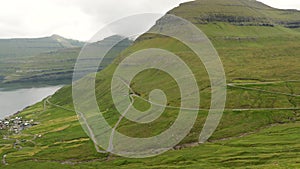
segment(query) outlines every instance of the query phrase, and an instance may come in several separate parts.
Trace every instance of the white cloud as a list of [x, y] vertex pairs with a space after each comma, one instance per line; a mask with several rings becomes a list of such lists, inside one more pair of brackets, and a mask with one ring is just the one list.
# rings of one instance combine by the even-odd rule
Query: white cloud
[[187, 0], [110, 0], [31, 0], [12, 0], [8, 1], [4, 0], [0, 6], [0, 38], [25, 37], [35, 37], [48, 36], [52, 34], [58, 34], [70, 38], [83, 40], [87, 40], [102, 27], [106, 24], [123, 17], [139, 13], [159, 13], [163, 14], [179, 4], [179, 3], [189, 1]]
[[296, 9], [300, 10], [300, 1], [298, 0], [257, 0], [264, 3], [270, 6], [281, 9]]
[[[179, 4], [190, 0], [71, 0], [8, 0], [0, 0], [0, 38], [25, 37], [35, 37], [48, 36], [52, 34], [58, 34], [70, 38], [82, 40], [87, 40], [101, 28], [106, 24], [123, 17], [141, 13], [159, 13], [163, 14]], [[292, 0], [259, 0], [261, 1], [275, 7], [282, 8], [295, 8], [300, 9], [300, 1]]]

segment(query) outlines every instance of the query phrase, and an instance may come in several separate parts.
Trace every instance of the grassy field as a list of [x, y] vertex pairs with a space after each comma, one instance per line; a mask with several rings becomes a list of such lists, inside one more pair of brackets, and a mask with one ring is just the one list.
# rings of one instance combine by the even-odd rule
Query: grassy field
[[[130, 168], [134, 167], [139, 168], [196, 168], [200, 167], [209, 168], [227, 168], [238, 167], [243, 168], [247, 167], [252, 168], [290, 168], [299, 166], [299, 150], [300, 146], [299, 141], [299, 113], [297, 112], [282, 110], [266, 111], [260, 110], [250, 111], [225, 111], [224, 116], [217, 130], [207, 143], [194, 147], [189, 147], [178, 150], [172, 150], [157, 157], [144, 159], [130, 159], [112, 156], [97, 153], [92, 142], [83, 131], [77, 119], [75, 112], [66, 110], [52, 105], [47, 104], [46, 110], [42, 102], [22, 112], [22, 116], [26, 119], [33, 119], [41, 124], [22, 132], [22, 134], [14, 135], [9, 135], [10, 140], [1, 140], [1, 155], [7, 154], [5, 160], [8, 165], [2, 167], [5, 168], [20, 168], [25, 166], [33, 168], [53, 168], [57, 167], [70, 168], [91, 168], [95, 167], [100, 168]], [[199, 116], [195, 125], [188, 137], [181, 143], [189, 143], [197, 141], [198, 137], [206, 112], [199, 112]], [[124, 133], [142, 136], [140, 130], [144, 132], [149, 130], [139, 129], [136, 133], [128, 132], [132, 126], [127, 125], [119, 129]], [[68, 109], [73, 108], [67, 104], [64, 105], [65, 99], [58, 99], [55, 97], [60, 97], [58, 92], [50, 101], [59, 103]], [[157, 127], [157, 125], [163, 125], [158, 123], [155, 127], [163, 130], [164, 126]], [[14, 149], [13, 144], [17, 142], [18, 144]], [[67, 89], [61, 89], [65, 90], [64, 95]]]
[[[0, 154], [7, 165], [2, 164], [1, 168], [144, 168], [300, 168], [300, 162], [300, 123], [300, 111], [299, 107], [300, 81], [299, 77], [300, 67], [300, 32], [296, 29], [287, 28], [286, 25], [264, 26], [242, 26], [226, 22], [211, 22], [206, 24], [198, 23], [198, 27], [207, 34], [217, 50], [223, 63], [228, 83], [226, 107], [223, 117], [217, 129], [207, 143], [191, 147], [197, 141], [207, 115], [207, 110], [210, 106], [210, 88], [208, 76], [203, 65], [187, 47], [174, 39], [146, 34], [139, 38], [132, 46], [128, 48], [104, 70], [97, 74], [96, 87], [97, 100], [100, 104], [100, 108], [109, 124], [114, 127], [120, 116], [112, 102], [110, 88], [111, 78], [118, 64], [127, 56], [139, 50], [149, 48], [159, 48], [168, 50], [178, 55], [191, 69], [196, 76], [201, 98], [200, 106], [203, 110], [199, 111], [197, 120], [190, 133], [179, 145], [179, 150], [171, 150], [159, 156], [145, 159], [130, 159], [107, 154], [97, 153], [93, 143], [87, 136], [80, 125], [73, 107], [71, 85], [63, 88], [50, 98], [24, 110], [20, 115], [26, 119], [32, 119], [41, 123], [17, 135], [2, 133], [11, 139], [0, 139]], [[178, 107], [180, 103], [179, 89], [174, 80], [166, 73], [156, 70], [147, 70], [135, 77], [131, 84], [131, 88], [143, 98], [148, 99], [150, 91], [157, 88], [164, 91], [168, 99], [168, 105]], [[129, 136], [138, 137], [157, 135], [169, 127], [177, 116], [179, 110], [167, 108], [159, 119], [147, 124], [137, 124], [125, 119], [121, 123], [117, 130]], [[218, 4], [227, 7], [221, 10], [222, 14], [240, 4], [239, 1], [200, 0], [180, 6], [170, 12], [186, 18], [195, 18], [199, 14], [198, 10], [203, 8], [202, 4], [210, 5], [209, 11], [219, 10]], [[254, 9], [259, 8], [269, 14], [271, 20], [275, 18], [285, 21], [293, 20], [299, 12], [289, 14], [284, 16], [280, 15], [281, 11], [264, 6], [260, 3], [252, 2], [250, 6], [237, 12], [244, 16], [252, 15]], [[145, 110], [149, 107], [149, 103], [135, 98], [135, 108]], [[241, 1], [250, 3], [251, 1]], [[13, 146], [17, 142], [17, 146]]]

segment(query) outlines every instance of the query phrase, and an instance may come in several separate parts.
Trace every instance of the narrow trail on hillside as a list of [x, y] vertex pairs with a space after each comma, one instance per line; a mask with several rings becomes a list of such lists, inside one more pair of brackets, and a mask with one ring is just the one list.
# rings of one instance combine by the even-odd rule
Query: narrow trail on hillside
[[[236, 136], [227, 137], [218, 139], [215, 139], [209, 140], [206, 142], [211, 143], [216, 143], [224, 141], [228, 141], [230, 140], [237, 139], [252, 135], [253, 134], [257, 133], [263, 130], [276, 126], [284, 125], [292, 122], [284, 122], [282, 123], [274, 123], [264, 126], [263, 126], [252, 131], [241, 133]], [[189, 143], [178, 145], [173, 148], [173, 150], [179, 150], [185, 148], [189, 148], [198, 146], [205, 143], [194, 142], [190, 142], [192, 143]], [[297, 122], [299, 122], [298, 120]]]
[[8, 165], [7, 161], [6, 163], [6, 158], [7, 154], [4, 154], [2, 158], [2, 164], [4, 165]]
[[[244, 85], [261, 85], [270, 84], [283, 83], [281, 82], [259, 82], [257, 83], [231, 83], [227, 84], [228, 87], [232, 87], [241, 89], [245, 90], [249, 90], [261, 92], [278, 95], [282, 95], [294, 97], [300, 97], [300, 95], [293, 94], [280, 92], [270, 91], [261, 89], [246, 87], [241, 86]], [[135, 93], [130, 87], [130, 86], [123, 81], [122, 81], [129, 89], [132, 93], [131, 96], [136, 97], [150, 104], [167, 108], [175, 109], [190, 110], [197, 110], [208, 111], [211, 109], [207, 109], [199, 108], [195, 109], [180, 107], [163, 105], [153, 102], [142, 97], [136, 94]], [[232, 109], [226, 109], [225, 107], [224, 111], [266, 111], [271, 110], [269, 111], [276, 110], [300, 110], [300, 108], [298, 107], [292, 107], [288, 108], [284, 107], [286, 108], [250, 108]]]
[[261, 92], [272, 94], [278, 95], [282, 95], [296, 97], [300, 97], [300, 95], [296, 94], [285, 93], [281, 92], [270, 91], [262, 89], [255, 88], [245, 87], [241, 86], [244, 85], [254, 85], [271, 84], [269, 83], [265, 83], [261, 82], [263, 83], [247, 83], [243, 84], [231, 83], [226, 85], [230, 87], [237, 88], [247, 90], [249, 90]]
[[[85, 125], [86, 126], [90, 136], [94, 144], [95, 148], [98, 153], [107, 154], [107, 151], [100, 150], [100, 149], [96, 142], [96, 138], [92, 130], [88, 124], [86, 119], [83, 113], [79, 112], [78, 112], [80, 116], [83, 120]], [[48, 104], [55, 107], [68, 111], [75, 112], [75, 110], [69, 109], [64, 107], [50, 102], [49, 100], [51, 97], [51, 96], [47, 98], [44, 102], [44, 112], [47, 108], [46, 107], [45, 108], [46, 104]]]

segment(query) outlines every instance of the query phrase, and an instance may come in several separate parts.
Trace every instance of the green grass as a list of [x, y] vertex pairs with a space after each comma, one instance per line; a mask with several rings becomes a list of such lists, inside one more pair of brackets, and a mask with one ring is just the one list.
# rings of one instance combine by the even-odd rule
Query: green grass
[[[38, 158], [34, 159], [22, 161], [15, 163], [11, 162], [8, 166], [4, 166], [3, 168], [19, 168], [23, 167], [34, 168], [53, 168], [57, 167], [68, 168], [295, 168], [299, 167], [299, 153], [300, 145], [298, 141], [299, 139], [299, 122], [293, 123], [278, 125], [271, 128], [264, 129], [254, 134], [240, 138], [235, 138], [228, 140], [220, 141], [213, 143], [208, 143], [192, 148], [186, 148], [182, 150], [170, 151], [159, 156], [145, 159], [130, 159], [115, 157], [107, 161], [100, 158], [95, 161], [86, 161], [79, 164], [71, 160], [67, 161], [64, 161], [66, 154], [57, 161], [48, 158], [43, 160]], [[57, 154], [58, 148], [56, 148], [55, 155], [57, 160]], [[63, 162], [69, 162], [69, 164], [62, 164]]]

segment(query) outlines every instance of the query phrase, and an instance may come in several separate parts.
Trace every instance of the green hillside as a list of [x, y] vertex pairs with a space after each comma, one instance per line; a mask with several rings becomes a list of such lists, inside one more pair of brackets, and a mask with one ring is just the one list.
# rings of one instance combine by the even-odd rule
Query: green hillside
[[[120, 116], [112, 101], [110, 88], [111, 78], [118, 64], [127, 56], [141, 49], [154, 48], [165, 49], [178, 55], [191, 69], [195, 75], [200, 89], [201, 104], [197, 120], [192, 130], [182, 142], [172, 150], [158, 156], [144, 159], [131, 159], [119, 157], [109, 154], [97, 153], [95, 146], [82, 129], [73, 108], [71, 86], [64, 87], [51, 97], [23, 111], [20, 115], [26, 119], [32, 119], [41, 123], [14, 136], [2, 130], [3, 135], [8, 135], [9, 139], [0, 141], [1, 146], [0, 153], [3, 158], [3, 168], [141, 168], [300, 168], [300, 152], [300, 80], [299, 76], [300, 68], [300, 33], [297, 27], [300, 11], [278, 10], [252, 0], [197, 0], [183, 4], [169, 12], [189, 20], [198, 26], [209, 38], [217, 50], [223, 63], [227, 79], [227, 98], [225, 112], [218, 128], [208, 142], [198, 145], [198, 138], [207, 115], [207, 110], [210, 106], [210, 84], [204, 66], [189, 48], [176, 40], [171, 38], [149, 34], [145, 34], [140, 37], [105, 69], [97, 74], [96, 87], [96, 95], [102, 112], [108, 122], [112, 127], [116, 124]], [[167, 105], [176, 107], [180, 106], [180, 99], [179, 90], [174, 79], [162, 71], [154, 70], [147, 70], [136, 76], [130, 85], [134, 93], [138, 93], [138, 97], [134, 97], [134, 106], [140, 110], [146, 110], [150, 105], [148, 100], [150, 91], [158, 88], [164, 91], [168, 99]], [[126, 135], [136, 137], [147, 137], [159, 134], [170, 126], [176, 118], [178, 113], [177, 109], [166, 108], [161, 117], [153, 122], [146, 124], [139, 124], [123, 119], [117, 130]], [[156, 25], [163, 24], [160, 19]]]

